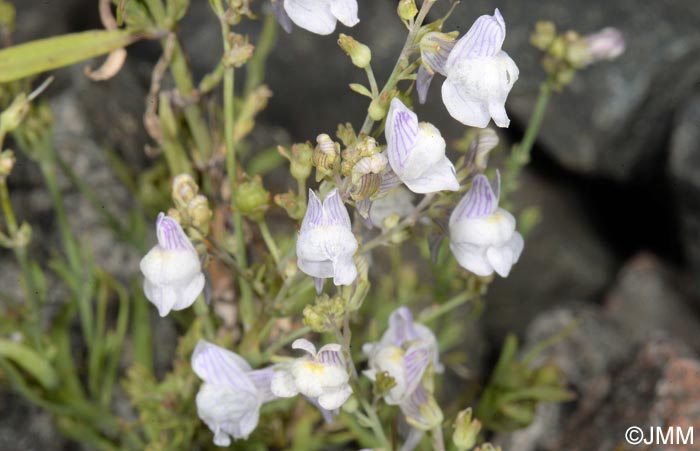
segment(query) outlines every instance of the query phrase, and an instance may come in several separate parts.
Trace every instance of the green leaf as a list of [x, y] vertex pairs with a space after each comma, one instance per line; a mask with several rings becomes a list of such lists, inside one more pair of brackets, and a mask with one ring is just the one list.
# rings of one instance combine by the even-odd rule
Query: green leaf
[[18, 366], [30, 374], [46, 389], [52, 389], [56, 387], [59, 381], [56, 372], [48, 362], [40, 355], [30, 348], [21, 344], [5, 339], [0, 339], [0, 356], [12, 361]]
[[350, 83], [349, 86], [351, 90], [357, 93], [372, 99], [373, 97], [369, 89], [364, 86], [360, 84], [354, 83]]
[[71, 65], [75, 63], [105, 54], [133, 43], [140, 36], [130, 31], [122, 30], [94, 30], [37, 40], [0, 50], [0, 83], [12, 81], [54, 69]]

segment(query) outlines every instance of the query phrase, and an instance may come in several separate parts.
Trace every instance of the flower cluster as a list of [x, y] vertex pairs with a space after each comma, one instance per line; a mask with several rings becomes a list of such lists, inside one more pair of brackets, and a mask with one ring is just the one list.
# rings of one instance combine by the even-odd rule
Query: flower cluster
[[343, 405], [353, 391], [348, 384], [349, 377], [339, 344], [327, 344], [317, 351], [309, 340], [299, 339], [292, 344], [292, 348], [305, 350], [309, 354], [286, 364], [279, 364], [256, 370], [252, 369], [246, 360], [235, 353], [203, 340], [199, 342], [194, 351], [191, 364], [194, 371], [203, 381], [196, 398], [198, 415], [214, 433], [214, 443], [218, 446], [229, 446], [232, 439], [246, 439], [257, 426], [261, 407], [265, 403], [276, 399], [292, 397], [300, 394], [306, 397], [328, 417]]

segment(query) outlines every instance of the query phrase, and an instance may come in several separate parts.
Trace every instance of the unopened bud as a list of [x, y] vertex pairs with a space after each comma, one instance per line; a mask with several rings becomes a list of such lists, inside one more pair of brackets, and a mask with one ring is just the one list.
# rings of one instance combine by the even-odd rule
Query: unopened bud
[[556, 28], [553, 22], [549, 21], [538, 21], [535, 26], [535, 30], [531, 36], [530, 41], [533, 46], [543, 51], [546, 51], [552, 43], [556, 35]]
[[387, 106], [378, 98], [372, 101], [368, 109], [368, 113], [371, 119], [375, 121], [380, 121], [386, 116], [387, 112]]
[[339, 146], [326, 134], [322, 134], [317, 137], [318, 146], [314, 149], [313, 158], [313, 162], [321, 176], [325, 175], [329, 173], [338, 157], [339, 151]]
[[199, 187], [191, 175], [186, 173], [178, 175], [173, 179], [172, 188], [172, 193], [171, 193], [173, 200], [178, 207], [183, 207], [189, 204], [195, 197], [198, 193]]
[[455, 430], [453, 434], [453, 442], [459, 451], [467, 451], [473, 448], [476, 444], [477, 439], [482, 426], [480, 421], [472, 418], [472, 409], [469, 408], [462, 411], [460, 411], [454, 423]]
[[252, 57], [254, 50], [254, 46], [249, 41], [247, 37], [234, 33], [232, 33], [229, 37], [231, 47], [229, 52], [225, 55], [224, 64], [230, 67], [234, 67], [238, 68], [242, 66]]
[[309, 144], [305, 143], [301, 144], [296, 144], [292, 145], [290, 154], [282, 147], [278, 145], [278, 152], [290, 161], [290, 173], [296, 180], [301, 181], [306, 180], [311, 173], [313, 165], [313, 150]]
[[269, 206], [270, 199], [270, 195], [264, 187], [259, 175], [254, 178], [239, 185], [235, 195], [236, 205], [241, 214], [255, 220], [260, 220], [267, 210]]
[[4, 150], [0, 155], [0, 178], [5, 178], [9, 176], [15, 164], [16, 160], [14, 153], [10, 150]]
[[193, 226], [202, 230], [208, 230], [208, 226], [213, 214], [210, 208], [208, 200], [204, 195], [197, 195], [188, 203], [187, 212]]
[[400, 0], [397, 9], [397, 13], [401, 19], [405, 21], [409, 21], [413, 19], [418, 13], [418, 9], [416, 5], [415, 0]]
[[10, 106], [0, 114], [0, 136], [12, 132], [18, 128], [28, 112], [30, 107], [30, 103], [26, 95], [24, 93], [17, 95]]
[[368, 67], [371, 61], [371, 50], [365, 45], [357, 41], [350, 36], [341, 33], [338, 40], [338, 43], [343, 50], [350, 56], [354, 65], [360, 68], [364, 68]]
[[618, 29], [611, 27], [607, 27], [598, 32], [584, 37], [584, 39], [588, 46], [588, 50], [593, 61], [610, 60], [615, 59], [624, 53], [626, 46], [624, 37]]

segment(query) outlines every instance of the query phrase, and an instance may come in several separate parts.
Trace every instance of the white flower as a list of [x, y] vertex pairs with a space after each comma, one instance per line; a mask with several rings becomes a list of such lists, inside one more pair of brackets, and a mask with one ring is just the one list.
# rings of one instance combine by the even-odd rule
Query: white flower
[[467, 125], [483, 128], [487, 126], [492, 117], [498, 127], [508, 127], [510, 122], [505, 111], [505, 101], [519, 74], [519, 70], [507, 53], [501, 50], [506, 32], [505, 22], [497, 8], [493, 16], [483, 15], [477, 19], [465, 36], [460, 39], [450, 53], [445, 68], [447, 78], [442, 87], [442, 96], [444, 104], [452, 117]]
[[156, 226], [158, 244], [152, 248], [140, 262], [140, 268], [145, 278], [144, 285], [144, 292], [149, 301], [156, 306], [161, 317], [165, 316], [172, 310], [182, 310], [192, 305], [204, 288], [205, 280], [197, 252], [177, 221], [172, 218], [160, 213], [157, 219]]
[[415, 208], [413, 202], [414, 195], [407, 189], [399, 186], [389, 191], [387, 194], [372, 202], [369, 212], [370, 219], [373, 225], [377, 225], [383, 227], [384, 220], [393, 213], [399, 217], [404, 217], [412, 213]]
[[445, 190], [455, 191], [459, 189], [459, 184], [456, 178], [454, 166], [445, 155], [446, 144], [438, 129], [429, 123], [419, 123], [416, 114], [407, 108], [399, 98], [393, 98], [386, 120], [385, 135], [387, 142], [387, 154], [391, 168], [398, 178], [412, 191], [416, 193], [430, 193]]
[[[336, 27], [337, 20], [350, 28], [359, 23], [357, 0], [280, 0], [283, 5], [284, 11], [295, 25], [320, 35], [327, 35], [333, 33]], [[280, 14], [277, 14], [279, 22], [285, 27], [286, 23], [286, 19], [280, 19]]]
[[323, 279], [333, 277], [335, 285], [350, 285], [357, 276], [357, 269], [352, 257], [358, 248], [358, 243], [351, 230], [351, 221], [346, 209], [336, 189], [330, 192], [322, 204], [314, 192], [309, 189], [309, 200], [307, 210], [301, 226], [296, 248], [298, 260], [298, 266], [301, 271], [317, 279]]
[[450, 236], [450, 248], [461, 266], [479, 276], [490, 276], [494, 271], [503, 277], [507, 277], [513, 264], [517, 262], [525, 244], [522, 237], [515, 229], [516, 219], [507, 211], [498, 207], [498, 193], [500, 189], [500, 176], [497, 175], [496, 194], [485, 176], [480, 174], [476, 176], [470, 189], [456, 207], [451, 216], [449, 224]]
[[262, 404], [275, 398], [270, 389], [274, 368], [270, 367], [254, 371], [245, 360], [236, 354], [206, 341], [200, 340], [195, 349], [192, 358], [192, 369], [204, 381], [196, 397], [196, 403], [199, 416], [214, 433], [214, 443], [218, 446], [230, 446], [232, 437], [236, 439], [246, 439], [258, 424], [260, 408]]
[[292, 348], [304, 350], [308, 355], [297, 359], [293, 362], [278, 369], [273, 376], [271, 390], [278, 397], [290, 397], [301, 394], [315, 401], [325, 410], [332, 411], [342, 406], [351, 394], [352, 390], [348, 384], [349, 376], [347, 372], [346, 363], [339, 344], [329, 344], [324, 346], [317, 351], [314, 345], [306, 339], [298, 339], [292, 344]]
[[378, 373], [387, 372], [394, 380], [395, 384], [383, 398], [388, 405], [398, 405], [410, 426], [421, 431], [430, 429], [442, 421], [442, 414], [424, 380], [426, 376], [435, 372], [442, 372], [444, 368], [440, 362], [437, 341], [433, 333], [425, 325], [414, 323], [409, 308], [400, 307], [390, 315], [388, 328], [378, 343], [368, 343], [363, 346], [363, 351], [369, 358], [369, 369], [362, 373], [374, 382]]

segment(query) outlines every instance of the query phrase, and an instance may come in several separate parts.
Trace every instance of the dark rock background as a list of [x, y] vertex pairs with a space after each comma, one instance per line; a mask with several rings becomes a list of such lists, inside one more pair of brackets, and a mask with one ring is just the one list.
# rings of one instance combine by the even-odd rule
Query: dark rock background
[[[500, 8], [509, 27], [504, 48], [520, 66], [520, 76], [507, 103], [512, 127], [499, 132], [507, 143], [520, 138], [532, 108], [542, 74], [537, 53], [528, 45], [528, 37], [537, 19], [552, 19], [561, 29], [574, 28], [585, 34], [609, 25], [620, 28], [627, 39], [627, 51], [617, 62], [599, 64], [579, 74], [567, 92], [555, 97], [545, 118], [544, 128], [514, 201], [518, 209], [533, 205], [541, 207], [543, 220], [528, 236], [524, 255], [507, 280], [496, 280], [488, 296], [485, 314], [471, 340], [492, 351], [473, 364], [472, 372], [482, 376], [507, 332], [517, 331], [530, 345], [562, 328], [575, 317], [583, 322], [572, 336], [543, 355], [561, 365], [579, 399], [566, 405], [542, 406], [532, 427], [509, 436], [497, 437], [507, 450], [598, 450], [625, 449], [623, 433], [628, 425], [693, 425], [700, 433], [700, 359], [700, 286], [700, 3], [696, 0], [588, 0], [474, 0], [461, 4], [445, 28], [465, 32], [477, 16]], [[161, 51], [155, 42], [132, 45], [126, 66], [114, 79], [99, 84], [86, 81], [78, 67], [59, 71], [49, 94], [56, 116], [56, 146], [87, 182], [108, 191], [116, 211], [130, 200], [110, 171], [100, 148], [109, 147], [137, 166], [147, 162], [142, 149], [147, 142], [141, 121], [151, 68]], [[358, 124], [364, 116], [365, 98], [347, 93], [346, 84], [364, 79], [337, 46], [335, 36], [319, 37], [297, 29], [290, 35], [282, 33], [268, 65], [267, 81], [275, 95], [260, 120], [265, 127], [284, 127], [295, 140], [313, 139], [320, 132], [332, 133], [340, 120]], [[95, 2], [90, 0], [14, 0], [18, 10], [16, 42], [100, 26]], [[11, 393], [0, 393], [0, 449], [47, 450], [73, 449], [56, 436], [47, 417]], [[373, 66], [379, 82], [385, 79], [403, 42], [404, 28], [394, 16], [395, 0], [360, 0], [360, 25], [352, 30], [342, 29], [373, 48]], [[195, 0], [179, 32], [197, 77], [213, 69], [220, 55], [219, 28], [205, 0]], [[37, 169], [22, 159], [11, 179], [21, 216], [35, 225], [37, 236], [54, 243], [58, 238]], [[71, 218], [95, 250], [99, 263], [118, 272], [133, 266], [139, 257], [118, 247], [93, 210], [79, 202], [77, 193], [67, 193]], [[447, 115], [439, 95], [441, 80], [435, 79], [427, 105], [416, 107], [421, 118], [437, 125], [449, 142], [459, 138], [465, 129]], [[15, 269], [7, 253], [0, 254], [0, 281], [10, 287]]]

